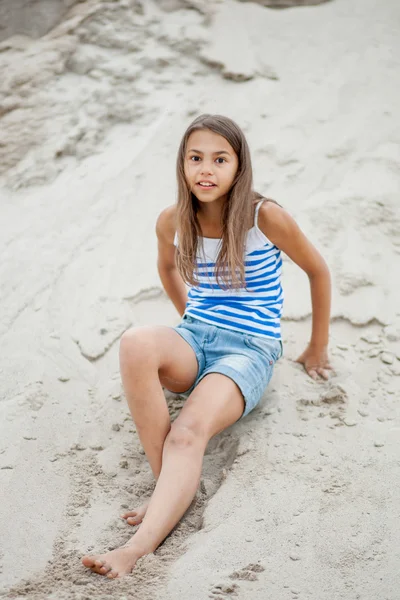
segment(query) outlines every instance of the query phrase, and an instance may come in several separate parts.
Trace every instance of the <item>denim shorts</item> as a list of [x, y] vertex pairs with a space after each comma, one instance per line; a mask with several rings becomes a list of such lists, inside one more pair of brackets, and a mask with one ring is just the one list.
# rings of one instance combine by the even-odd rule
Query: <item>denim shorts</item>
[[221, 373], [234, 381], [242, 392], [245, 403], [245, 407], [242, 418], [257, 406], [272, 376], [275, 363], [282, 355], [282, 341], [271, 338], [262, 337], [223, 328], [202, 321], [185, 314], [182, 320], [174, 329], [192, 348], [196, 355], [198, 363], [198, 373], [195, 381], [191, 388], [180, 395], [187, 397], [206, 375], [212, 373]]

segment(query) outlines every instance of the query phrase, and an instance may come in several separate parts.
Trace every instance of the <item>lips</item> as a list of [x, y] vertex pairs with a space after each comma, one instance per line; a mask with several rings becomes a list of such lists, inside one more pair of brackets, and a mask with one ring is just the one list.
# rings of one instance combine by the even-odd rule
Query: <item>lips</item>
[[216, 186], [217, 185], [212, 182], [204, 180], [197, 182], [197, 186], [198, 185], [203, 188], [207, 188], [216, 187]]

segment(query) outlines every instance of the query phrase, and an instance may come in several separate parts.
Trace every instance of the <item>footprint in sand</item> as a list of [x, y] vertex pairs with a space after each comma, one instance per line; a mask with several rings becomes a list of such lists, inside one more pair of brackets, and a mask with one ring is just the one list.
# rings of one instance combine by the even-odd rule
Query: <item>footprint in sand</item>
[[[257, 563], [249, 563], [247, 566], [239, 570], [233, 572], [229, 577], [230, 579], [234, 579], [246, 581], [254, 581], [258, 580], [258, 573], [262, 572], [266, 569], [261, 565]], [[221, 583], [213, 586], [208, 596], [214, 600], [220, 600], [226, 598], [226, 596], [238, 596], [239, 585], [235, 583]]]
[[254, 581], [258, 580], [258, 575], [256, 574], [262, 572], [266, 569], [263, 566], [257, 563], [250, 563], [245, 567], [240, 570], [235, 571], [230, 575], [230, 579], [237, 579], [241, 580]]
[[238, 595], [237, 591], [240, 587], [236, 584], [226, 583], [221, 583], [213, 586], [210, 591], [209, 598], [212, 598], [214, 600], [220, 600], [225, 598], [228, 596], [236, 596]]

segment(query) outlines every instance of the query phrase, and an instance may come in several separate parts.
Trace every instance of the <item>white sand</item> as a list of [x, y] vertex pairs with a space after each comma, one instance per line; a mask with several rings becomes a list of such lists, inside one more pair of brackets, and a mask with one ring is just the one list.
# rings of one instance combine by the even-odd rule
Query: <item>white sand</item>
[[[3, 176], [0, 198], [0, 328], [1, 342], [0, 387], [1, 588], [5, 597], [68, 600], [127, 598], [175, 600], [209, 598], [336, 600], [397, 600], [399, 587], [400, 427], [400, 250], [399, 5], [397, 0], [336, 0], [317, 6], [277, 11], [253, 3], [182, 1], [139, 2], [94, 0], [77, 4], [59, 26], [40, 39], [17, 36], [3, 42], [0, 54], [0, 162]], [[81, 554], [117, 546], [133, 533], [118, 517], [122, 506], [131, 508], [151, 493], [153, 481], [124, 402], [118, 371], [118, 339], [129, 325], [151, 323], [177, 324], [179, 317], [162, 291], [156, 269], [155, 218], [175, 197], [175, 156], [182, 132], [195, 114], [217, 112], [233, 117], [244, 129], [251, 145], [257, 190], [277, 199], [292, 213], [329, 262], [334, 281], [331, 356], [337, 375], [328, 383], [313, 383], [293, 360], [305, 346], [310, 332], [310, 306], [307, 277], [287, 260], [285, 264], [284, 354], [262, 403], [250, 416], [211, 441], [205, 460], [202, 485], [192, 509], [156, 554], [142, 560], [132, 576], [113, 582], [88, 574], [80, 564]], [[182, 400], [170, 397], [171, 415], [176, 415]]]

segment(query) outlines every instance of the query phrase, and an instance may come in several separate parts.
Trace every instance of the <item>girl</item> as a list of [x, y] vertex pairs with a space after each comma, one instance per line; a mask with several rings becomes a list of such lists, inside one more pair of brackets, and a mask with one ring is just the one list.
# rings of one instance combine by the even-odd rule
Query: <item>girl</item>
[[[312, 303], [312, 329], [310, 343], [298, 359], [312, 378], [327, 378], [330, 367], [327, 352], [330, 308], [330, 278], [327, 265], [290, 216], [277, 203], [263, 198], [252, 189], [252, 173], [249, 149], [243, 133], [233, 121], [223, 116], [202, 115], [189, 126], [180, 145], [177, 162], [178, 202], [160, 213], [156, 226], [159, 247], [158, 268], [162, 284], [182, 318], [177, 327], [138, 327], [127, 331], [121, 338], [120, 351], [121, 375], [130, 410], [142, 444], [157, 483], [150, 502], [122, 516], [132, 525], [143, 524], [125, 546], [102, 555], [85, 556], [82, 563], [94, 572], [113, 578], [130, 573], [139, 558], [154, 551], [179, 521], [193, 500], [199, 483], [204, 452], [209, 439], [248, 414], [258, 404], [271, 377], [274, 365], [282, 353], [280, 326], [283, 298], [281, 283], [281, 250], [306, 272], [310, 280]], [[188, 398], [176, 420], [171, 424], [163, 387], [180, 394], [185, 393]], [[185, 282], [191, 286], [188, 294]]]

